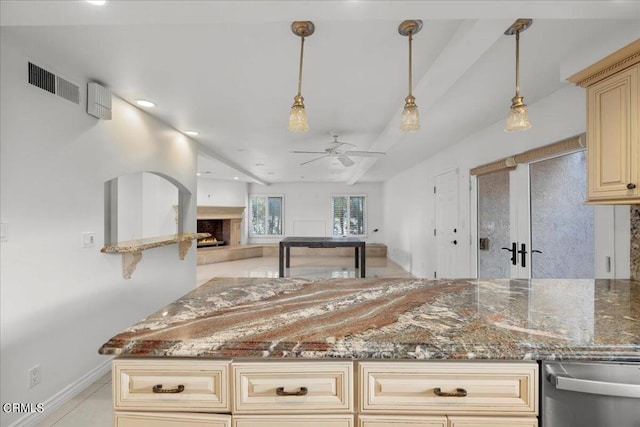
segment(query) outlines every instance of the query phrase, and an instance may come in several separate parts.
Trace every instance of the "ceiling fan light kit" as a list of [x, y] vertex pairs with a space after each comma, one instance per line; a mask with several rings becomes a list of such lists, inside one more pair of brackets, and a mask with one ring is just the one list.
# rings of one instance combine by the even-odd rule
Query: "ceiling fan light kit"
[[293, 33], [301, 38], [301, 43], [299, 67], [298, 92], [294, 98], [294, 102], [291, 108], [289, 119], [288, 130], [294, 132], [305, 132], [309, 130], [306, 111], [304, 103], [304, 99], [301, 94], [302, 73], [303, 63], [304, 45], [305, 37], [312, 35], [315, 29], [314, 24], [310, 21], [294, 21], [291, 25], [291, 29]]
[[403, 36], [407, 36], [409, 41], [409, 93], [405, 100], [405, 104], [402, 112], [401, 119], [400, 130], [404, 132], [409, 132], [418, 130], [420, 128], [418, 107], [415, 102], [415, 98], [412, 94], [412, 47], [413, 35], [417, 33], [422, 29], [423, 23], [421, 20], [404, 20], [399, 26], [398, 31]]
[[507, 119], [505, 130], [507, 132], [513, 132], [526, 130], [531, 128], [526, 105], [523, 98], [520, 94], [519, 73], [519, 45], [520, 33], [524, 31], [532, 25], [532, 19], [518, 19], [505, 31], [505, 35], [516, 35], [516, 51], [515, 74], [515, 95], [512, 99], [512, 104]]

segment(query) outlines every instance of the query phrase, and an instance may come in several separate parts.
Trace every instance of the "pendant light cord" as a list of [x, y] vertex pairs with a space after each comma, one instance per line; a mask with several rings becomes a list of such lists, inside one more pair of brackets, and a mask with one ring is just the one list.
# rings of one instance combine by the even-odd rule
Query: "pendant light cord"
[[303, 61], [304, 45], [305, 37], [301, 35], [301, 43], [300, 58], [299, 69], [298, 90], [298, 96], [301, 96], [301, 87], [302, 77]]

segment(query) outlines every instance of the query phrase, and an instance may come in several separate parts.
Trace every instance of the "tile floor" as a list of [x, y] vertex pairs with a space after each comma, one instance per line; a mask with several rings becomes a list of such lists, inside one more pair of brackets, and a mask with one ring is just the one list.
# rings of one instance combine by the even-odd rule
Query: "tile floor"
[[[111, 390], [111, 373], [105, 375], [41, 422], [38, 426], [75, 427], [111, 427], [113, 423], [113, 416]], [[198, 266], [197, 277], [198, 287], [213, 277], [278, 277], [278, 257], [263, 257]], [[312, 279], [321, 278], [346, 278], [359, 277], [359, 270], [354, 269], [353, 260], [349, 257], [291, 257], [291, 268], [284, 273], [288, 277], [300, 277]], [[367, 258], [367, 277], [412, 277], [409, 273], [393, 262], [385, 258]]]

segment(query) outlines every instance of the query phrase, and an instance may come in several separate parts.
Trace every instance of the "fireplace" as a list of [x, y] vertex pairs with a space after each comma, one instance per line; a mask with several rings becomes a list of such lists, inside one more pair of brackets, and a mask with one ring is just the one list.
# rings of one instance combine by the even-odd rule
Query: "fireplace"
[[[223, 246], [229, 242], [230, 234], [230, 219], [197, 219], [197, 233], [208, 233], [212, 235], [210, 237], [199, 239], [197, 245], [198, 247]], [[227, 235], [225, 240], [225, 230]]]
[[243, 215], [244, 207], [197, 206], [197, 232], [211, 233], [211, 237], [198, 240], [198, 247], [236, 246], [240, 244], [241, 236], [241, 224]]

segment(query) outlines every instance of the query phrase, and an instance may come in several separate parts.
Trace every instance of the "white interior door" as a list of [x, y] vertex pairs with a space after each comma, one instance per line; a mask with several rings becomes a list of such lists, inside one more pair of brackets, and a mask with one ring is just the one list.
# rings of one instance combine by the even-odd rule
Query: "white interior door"
[[459, 223], [458, 170], [456, 169], [435, 176], [435, 212], [436, 226], [435, 230], [436, 238], [436, 250], [437, 264], [435, 276], [439, 278], [453, 278], [458, 277], [459, 267], [459, 248], [461, 244], [461, 237], [459, 231]]

